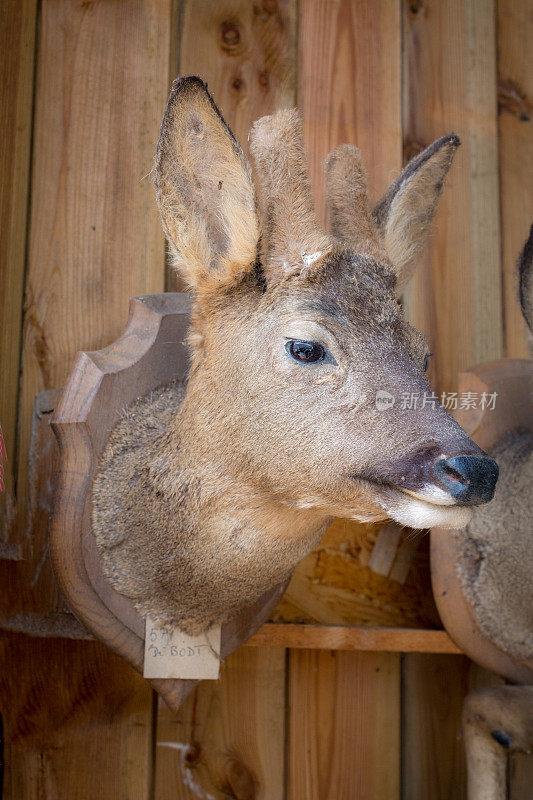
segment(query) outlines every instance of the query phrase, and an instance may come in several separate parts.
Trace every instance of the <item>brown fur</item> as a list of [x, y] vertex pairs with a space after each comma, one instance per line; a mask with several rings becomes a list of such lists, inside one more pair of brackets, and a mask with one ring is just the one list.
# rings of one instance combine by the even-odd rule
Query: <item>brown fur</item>
[[397, 292], [401, 293], [413, 275], [419, 255], [427, 240], [445, 178], [461, 140], [454, 133], [436, 141], [417, 156], [406, 166], [396, 181], [391, 184], [387, 193], [374, 210], [374, 218], [381, 232], [386, 250], [395, 268], [397, 276]]
[[281, 110], [272, 116], [263, 117], [253, 125], [250, 138], [250, 149], [254, 159], [259, 180], [261, 217], [263, 221], [262, 234], [262, 265], [267, 280], [300, 273], [315, 264], [329, 249], [331, 245], [329, 238], [319, 232], [312, 200], [300, 118], [297, 110]]
[[[164, 625], [178, 625], [187, 632], [196, 633], [215, 623], [227, 621], [241, 610], [244, 598], [255, 597], [289, 577], [293, 565], [318, 543], [323, 533], [323, 523], [303, 525], [302, 517], [287, 507], [283, 527], [279, 527], [279, 513], [274, 516], [271, 501], [244, 487], [236, 493], [234, 483], [213, 461], [212, 453], [207, 464], [205, 455], [180, 440], [175, 417], [183, 413], [184, 385], [176, 384], [154, 393], [131, 406], [109, 439], [95, 485], [93, 518], [97, 545], [102, 555], [104, 572], [118, 591], [132, 599], [141, 615], [151, 613]], [[169, 465], [179, 465], [183, 468], [169, 470]]]
[[[109, 441], [94, 492], [94, 529], [107, 576], [117, 589], [133, 599], [140, 611], [192, 633], [227, 619], [288, 576], [300, 558], [316, 545], [332, 516], [364, 520], [392, 518], [415, 527], [464, 524], [470, 514], [442, 492], [434, 503], [434, 490], [426, 488], [429, 467], [437, 457], [481, 452], [441, 406], [383, 412], [376, 410], [375, 391], [429, 393], [423, 371], [426, 349], [424, 338], [403, 319], [394, 294], [392, 268], [349, 237], [330, 238], [317, 228], [311, 197], [300, 122], [296, 111], [284, 111], [259, 121], [253, 128], [251, 146], [256, 162], [261, 214], [256, 212], [248, 164], [198, 77], [176, 82], [164, 117], [156, 158], [157, 198], [171, 250], [194, 292], [191, 344], [195, 354], [185, 390], [172, 388], [130, 410]], [[329, 354], [323, 362], [303, 366], [289, 357], [286, 340], [320, 341]], [[399, 226], [393, 219], [398, 203], [382, 208], [385, 228]], [[433, 213], [436, 197], [425, 195]], [[337, 183], [339, 197], [351, 194]]]
[[475, 608], [476, 618], [484, 635], [505, 651], [518, 658], [527, 659], [533, 658], [533, 582], [531, 578], [533, 565], [532, 542], [531, 487], [533, 483], [533, 433], [514, 431], [495, 446], [491, 454], [499, 463], [500, 477], [493, 502], [489, 506], [477, 509], [465, 532], [462, 542], [462, 556], [458, 567], [466, 593]]
[[[163, 225], [177, 269], [188, 284], [201, 294], [220, 282], [231, 282], [240, 278], [243, 270], [255, 261], [259, 234], [255, 208], [255, 197], [250, 167], [238, 143], [224, 122], [200, 79], [193, 77], [174, 83], [162, 124], [156, 152], [155, 175], [156, 194], [160, 208]], [[200, 185], [196, 177], [201, 172], [203, 179]]]
[[330, 224], [333, 235], [344, 241], [359, 252], [367, 254], [376, 260], [389, 264], [387, 253], [379, 235], [372, 217], [367, 188], [367, 181], [359, 150], [352, 145], [345, 144], [339, 146], [328, 155], [326, 162], [326, 194], [328, 199], [330, 214]]

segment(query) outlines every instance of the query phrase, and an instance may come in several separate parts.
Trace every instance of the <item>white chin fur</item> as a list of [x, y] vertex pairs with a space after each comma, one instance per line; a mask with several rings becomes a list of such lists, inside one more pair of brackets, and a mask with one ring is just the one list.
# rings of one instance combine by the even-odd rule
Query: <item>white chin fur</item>
[[472, 511], [464, 506], [452, 506], [436, 505], [411, 496], [397, 497], [393, 502], [381, 505], [392, 519], [402, 525], [417, 529], [422, 529], [438, 527], [451, 528], [464, 528], [471, 519]]

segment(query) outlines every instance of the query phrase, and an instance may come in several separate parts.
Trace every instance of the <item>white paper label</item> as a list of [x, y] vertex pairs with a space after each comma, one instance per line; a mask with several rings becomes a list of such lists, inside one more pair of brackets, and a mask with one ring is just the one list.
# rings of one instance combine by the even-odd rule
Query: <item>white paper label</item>
[[173, 630], [159, 627], [147, 616], [145, 634], [144, 677], [149, 678], [214, 679], [218, 679], [220, 668], [220, 655], [221, 625], [215, 626], [207, 631], [196, 636], [190, 636], [177, 629]]

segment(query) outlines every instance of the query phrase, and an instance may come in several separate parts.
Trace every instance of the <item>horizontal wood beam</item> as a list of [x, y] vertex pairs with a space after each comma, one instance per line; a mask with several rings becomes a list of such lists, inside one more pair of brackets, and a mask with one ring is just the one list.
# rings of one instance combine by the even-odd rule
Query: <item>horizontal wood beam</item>
[[461, 654], [461, 650], [456, 646], [445, 631], [386, 627], [372, 628], [299, 624], [266, 623], [246, 642], [246, 646], [271, 646], [292, 648], [401, 652]]

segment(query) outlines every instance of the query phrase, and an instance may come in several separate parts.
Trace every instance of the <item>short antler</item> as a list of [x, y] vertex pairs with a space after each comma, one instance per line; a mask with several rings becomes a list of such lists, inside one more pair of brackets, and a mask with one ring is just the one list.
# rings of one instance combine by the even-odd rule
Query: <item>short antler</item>
[[312, 199], [301, 121], [298, 112], [294, 109], [280, 111], [271, 116], [263, 117], [254, 124], [251, 133], [250, 149], [255, 162], [259, 186], [259, 200], [262, 222], [262, 246], [263, 266], [267, 280], [298, 273], [317, 262], [331, 246], [329, 238], [319, 231]]
[[326, 162], [326, 195], [329, 203], [331, 229], [334, 236], [348, 243], [359, 252], [363, 252], [381, 261], [386, 260], [386, 254], [373, 219], [368, 194], [366, 174], [358, 148], [352, 145], [346, 144], [337, 147], [328, 156]]

